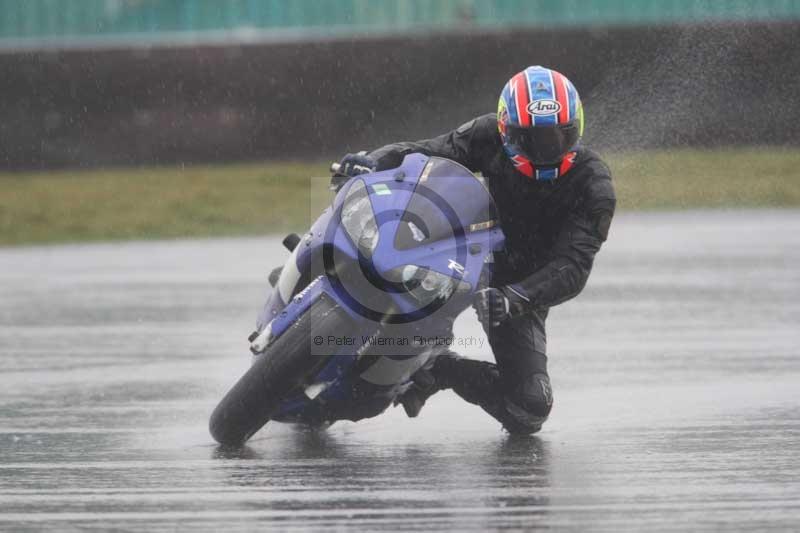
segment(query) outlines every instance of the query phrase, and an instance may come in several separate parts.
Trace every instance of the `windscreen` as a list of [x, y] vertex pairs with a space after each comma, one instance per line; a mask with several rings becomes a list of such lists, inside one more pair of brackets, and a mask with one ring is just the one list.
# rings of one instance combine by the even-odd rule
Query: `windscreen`
[[395, 248], [403, 250], [453, 237], [458, 232], [478, 231], [493, 226], [497, 219], [495, 205], [482, 179], [475, 176], [467, 169], [459, 164], [449, 160], [438, 158], [431, 158], [422, 173], [413, 195], [402, 217], [395, 239]]

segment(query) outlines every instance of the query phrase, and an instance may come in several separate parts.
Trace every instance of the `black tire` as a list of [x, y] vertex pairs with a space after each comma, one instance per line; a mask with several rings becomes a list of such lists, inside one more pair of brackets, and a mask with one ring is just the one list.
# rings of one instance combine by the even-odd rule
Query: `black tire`
[[312, 336], [342, 335], [351, 329], [352, 319], [335, 303], [324, 296], [317, 301], [261, 355], [218, 404], [210, 417], [209, 428], [212, 437], [223, 446], [240, 446], [266, 424], [284, 398], [298, 386], [302, 384], [308, 376], [322, 368], [329, 358], [313, 354], [311, 348]]

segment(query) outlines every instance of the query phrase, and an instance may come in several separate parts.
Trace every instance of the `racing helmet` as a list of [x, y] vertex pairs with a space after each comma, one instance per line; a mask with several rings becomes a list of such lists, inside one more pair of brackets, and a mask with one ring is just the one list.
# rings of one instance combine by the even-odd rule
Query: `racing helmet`
[[583, 109], [577, 90], [567, 78], [557, 71], [540, 66], [531, 66], [513, 76], [504, 87], [499, 100], [497, 113], [498, 127], [505, 151], [518, 171], [530, 178], [543, 181], [552, 181], [568, 172], [575, 160], [577, 146], [583, 133]]

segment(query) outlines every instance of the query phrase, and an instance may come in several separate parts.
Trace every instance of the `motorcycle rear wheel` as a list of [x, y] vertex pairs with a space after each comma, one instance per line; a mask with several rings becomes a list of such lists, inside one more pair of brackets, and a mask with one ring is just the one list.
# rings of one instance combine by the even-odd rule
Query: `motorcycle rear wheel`
[[326, 364], [329, 357], [312, 354], [312, 328], [314, 336], [341, 335], [350, 329], [351, 319], [338, 305], [327, 297], [323, 296], [317, 301], [261, 355], [218, 404], [209, 419], [209, 429], [212, 436], [218, 443], [227, 446], [238, 446], [243, 444], [254, 434], [264, 426], [279, 407], [282, 400]]

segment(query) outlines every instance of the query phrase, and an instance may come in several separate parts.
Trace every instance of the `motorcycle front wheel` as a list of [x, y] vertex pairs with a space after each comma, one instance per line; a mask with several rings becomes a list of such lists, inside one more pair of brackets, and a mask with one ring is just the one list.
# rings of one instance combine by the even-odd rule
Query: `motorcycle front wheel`
[[219, 443], [226, 446], [240, 446], [266, 424], [289, 393], [305, 383], [308, 377], [320, 370], [330, 358], [312, 353], [312, 336], [340, 335], [349, 330], [352, 320], [336, 303], [323, 295], [287, 330], [270, 345], [218, 404], [210, 417], [209, 428], [212, 437]]

